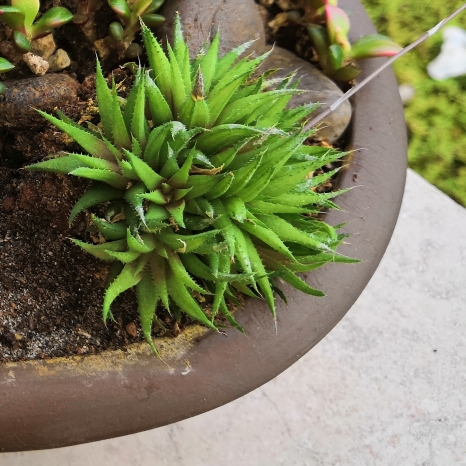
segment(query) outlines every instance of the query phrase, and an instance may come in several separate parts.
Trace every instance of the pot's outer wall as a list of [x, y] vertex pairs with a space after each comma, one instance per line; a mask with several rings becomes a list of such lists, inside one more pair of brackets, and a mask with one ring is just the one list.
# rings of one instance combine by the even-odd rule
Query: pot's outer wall
[[[255, 300], [248, 301], [246, 310], [238, 312], [237, 319], [246, 328], [247, 337], [234, 330], [228, 331], [228, 336], [206, 333], [184, 357], [170, 361], [171, 371], [149, 353], [140, 359], [108, 356], [99, 373], [87, 357], [56, 368], [56, 363], [43, 361], [32, 364], [15, 364], [0, 367], [0, 451], [12, 451], [51, 448], [87, 442], [129, 434], [175, 422], [218, 407], [243, 395], [272, 379], [306, 353], [334, 327], [356, 300], [372, 276], [387, 246], [396, 222], [404, 189], [406, 169], [406, 132], [402, 107], [393, 73], [389, 69], [356, 95], [350, 148], [365, 149], [355, 152], [350, 166], [342, 178], [342, 187], [357, 187], [337, 199], [342, 211], [330, 213], [327, 218], [332, 225], [347, 221], [346, 230], [351, 233], [348, 244], [341, 248], [342, 253], [362, 259], [361, 263], [352, 265], [332, 264], [307, 277], [309, 283], [327, 293], [327, 298], [313, 298], [299, 292], [288, 290], [289, 308], [278, 301], [278, 336], [275, 332], [273, 320], [265, 304]], [[340, 0], [341, 7], [351, 11], [352, 35], [352, 41], [365, 34], [374, 33], [374, 28], [361, 5], [352, 0]], [[364, 75], [372, 71], [381, 62], [377, 59], [364, 63]]]

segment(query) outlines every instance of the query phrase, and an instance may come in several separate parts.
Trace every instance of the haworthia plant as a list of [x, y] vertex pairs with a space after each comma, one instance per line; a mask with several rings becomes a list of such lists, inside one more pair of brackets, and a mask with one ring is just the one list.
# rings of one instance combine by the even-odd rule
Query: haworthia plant
[[[152, 349], [156, 351], [151, 335], [158, 303], [177, 316], [182, 312], [212, 329], [217, 330], [219, 313], [238, 329], [242, 330], [229, 309], [228, 303], [237, 303], [235, 296], [240, 292], [266, 301], [274, 317], [276, 312], [274, 291], [283, 296], [275, 280], [279, 277], [301, 291], [316, 296], [324, 296], [322, 292], [312, 288], [296, 274], [316, 269], [328, 262], [353, 262], [335, 252], [343, 237], [315, 215], [325, 208], [335, 208], [331, 200], [338, 192], [320, 194], [314, 188], [335, 173], [331, 172], [312, 178], [311, 173], [343, 156], [336, 150], [304, 144], [314, 131], [303, 131], [303, 121], [315, 107], [309, 104], [292, 110], [286, 108], [291, 97], [300, 92], [289, 76], [270, 91], [266, 75], [256, 75], [257, 68], [268, 57], [239, 58], [249, 44], [236, 48], [219, 59], [219, 34], [214, 38], [209, 48], [190, 62], [188, 48], [183, 38], [180, 20], [176, 17], [174, 42], [165, 52], [147, 27], [142, 24], [142, 34], [150, 66], [149, 70], [139, 69], [129, 95], [123, 105], [114, 82], [109, 87], [97, 62], [96, 91], [102, 125], [85, 130], [59, 112], [57, 117], [40, 112], [46, 119], [74, 139], [84, 153], [67, 153], [30, 166], [29, 170], [50, 171], [91, 179], [93, 184], [72, 209], [70, 223], [82, 211], [103, 204], [105, 214], [91, 216], [93, 225], [101, 233], [102, 243], [94, 245], [75, 239], [75, 243], [94, 256], [112, 263], [111, 275], [113, 279], [106, 290], [103, 302], [103, 318], [112, 318], [111, 306], [117, 295], [135, 287], [142, 330]], [[199, 305], [201, 300], [211, 304], [207, 307]]]

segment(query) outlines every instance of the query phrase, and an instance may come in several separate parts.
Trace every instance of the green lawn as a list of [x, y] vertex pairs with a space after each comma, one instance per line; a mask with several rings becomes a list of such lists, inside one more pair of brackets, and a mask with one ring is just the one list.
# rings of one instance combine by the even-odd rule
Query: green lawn
[[[409, 166], [460, 204], [466, 205], [466, 76], [439, 81], [435, 81], [428, 76], [426, 69], [428, 63], [438, 55], [442, 42], [442, 34], [438, 33], [396, 62], [394, 68], [399, 81], [413, 86], [416, 93], [414, 98], [404, 107], [409, 131]], [[461, 5], [462, 1], [442, 0], [432, 0], [428, 2], [417, 0], [362, 0], [380, 33], [387, 35], [403, 46], [408, 45]], [[466, 11], [449, 24], [466, 28]]]

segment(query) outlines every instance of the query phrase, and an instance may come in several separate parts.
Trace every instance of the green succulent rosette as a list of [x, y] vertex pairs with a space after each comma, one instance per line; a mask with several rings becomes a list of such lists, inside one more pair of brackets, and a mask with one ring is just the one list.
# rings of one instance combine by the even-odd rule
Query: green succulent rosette
[[[251, 43], [244, 44], [219, 58], [219, 35], [192, 61], [183, 37], [180, 20], [176, 18], [174, 43], [166, 53], [146, 26], [141, 27], [150, 69], [139, 68], [132, 88], [126, 100], [119, 97], [114, 81], [110, 89], [97, 63], [96, 89], [101, 125], [89, 129], [83, 128], [58, 111], [58, 118], [41, 112], [46, 119], [74, 139], [84, 152], [63, 154], [27, 167], [31, 170], [50, 171], [89, 179], [94, 182], [72, 209], [70, 223], [82, 211], [98, 206], [103, 215], [91, 215], [92, 223], [102, 236], [101, 244], [90, 244], [74, 239], [75, 243], [94, 256], [112, 263], [110, 283], [104, 295], [103, 318], [112, 318], [111, 306], [116, 297], [130, 288], [135, 288], [143, 334], [155, 352], [151, 334], [158, 302], [178, 316], [181, 312], [216, 331], [219, 312], [234, 326], [242, 330], [230, 312], [229, 303], [237, 303], [237, 293], [265, 299], [275, 319], [275, 293], [284, 297], [276, 282], [277, 277], [309, 295], [324, 296], [322, 292], [312, 288], [296, 274], [313, 270], [329, 262], [354, 262], [335, 252], [343, 237], [317, 215], [324, 209], [336, 207], [331, 199], [340, 192], [319, 193], [315, 188], [335, 174], [336, 169], [311, 177], [316, 170], [339, 159], [343, 154], [333, 149], [304, 144], [313, 131], [303, 131], [303, 121], [315, 108], [315, 104], [286, 109], [291, 96], [301, 92], [291, 76], [271, 82], [269, 73], [258, 75], [257, 70], [268, 54], [255, 58], [240, 58]], [[207, 297], [208, 310], [199, 303]]]

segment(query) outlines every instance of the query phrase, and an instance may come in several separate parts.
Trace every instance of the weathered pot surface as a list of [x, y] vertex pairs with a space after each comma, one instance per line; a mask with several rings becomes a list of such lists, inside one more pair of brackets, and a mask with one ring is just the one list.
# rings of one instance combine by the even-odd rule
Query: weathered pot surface
[[[127, 353], [117, 352], [96, 356], [6, 364], [0, 367], [0, 451], [15, 451], [59, 447], [104, 439], [150, 429], [191, 417], [222, 405], [239, 397], [267, 382], [291, 365], [308, 351], [332, 329], [350, 308], [365, 287], [380, 262], [396, 223], [404, 188], [406, 168], [406, 133], [402, 107], [393, 73], [387, 70], [355, 96], [350, 147], [356, 150], [341, 180], [342, 187], [356, 187], [338, 198], [338, 203], [342, 210], [329, 213], [326, 220], [332, 224], [347, 222], [346, 230], [352, 235], [340, 251], [344, 254], [359, 258], [362, 262], [354, 265], [334, 264], [307, 275], [308, 283], [328, 293], [326, 298], [313, 298], [294, 290], [286, 289], [289, 307], [278, 301], [278, 335], [266, 304], [256, 300], [248, 300], [244, 310], [238, 311], [237, 318], [246, 331], [247, 337], [234, 330], [228, 330], [228, 336], [210, 333], [199, 327], [193, 327], [176, 339], [168, 339], [157, 343], [169, 367], [153, 356], [145, 346], [132, 347]], [[340, 0], [341, 7], [351, 11], [352, 41], [375, 30], [362, 6], [355, 0]], [[363, 77], [376, 68], [378, 61], [374, 59], [363, 64]]]

